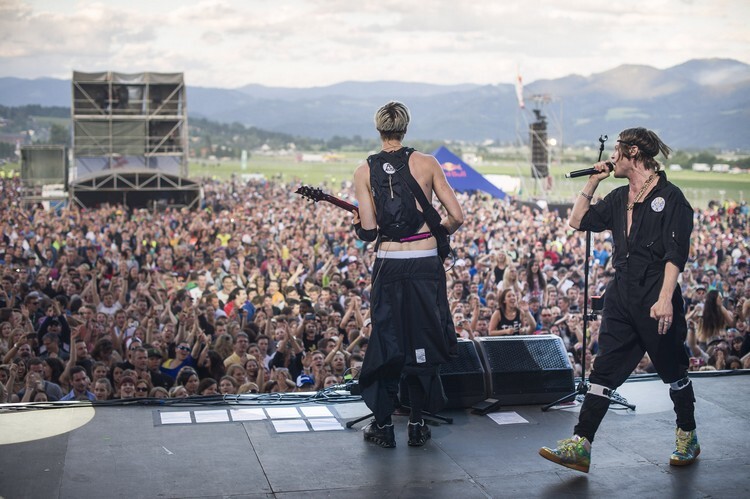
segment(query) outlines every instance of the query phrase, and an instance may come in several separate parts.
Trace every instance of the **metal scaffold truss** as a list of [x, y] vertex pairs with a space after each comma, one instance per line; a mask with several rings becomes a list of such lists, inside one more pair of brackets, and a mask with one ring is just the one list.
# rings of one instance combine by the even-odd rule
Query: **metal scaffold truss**
[[527, 163], [531, 169], [532, 184], [524, 187], [527, 195], [546, 200], [553, 187], [552, 168], [562, 166], [563, 138], [563, 108], [562, 101], [548, 94], [535, 94], [525, 99], [530, 105], [525, 107], [519, 106], [516, 119], [516, 139], [520, 148], [527, 148]]
[[119, 202], [121, 196], [123, 204], [129, 204], [128, 198], [133, 196], [146, 197], [156, 200], [161, 199], [172, 204], [194, 208], [200, 200], [200, 186], [194, 181], [180, 176], [157, 172], [145, 172], [138, 170], [130, 171], [124, 170], [115, 172], [98, 173], [88, 177], [77, 179], [72, 186], [72, 200], [80, 206], [89, 206], [94, 199], [100, 202]]
[[194, 182], [187, 179], [188, 140], [186, 90], [182, 73], [156, 73], [148, 72], [132, 74], [112, 72], [87, 73], [75, 71], [72, 78], [73, 164], [70, 177], [70, 199], [80, 206], [120, 202], [133, 206], [195, 206], [200, 198], [200, 187]]

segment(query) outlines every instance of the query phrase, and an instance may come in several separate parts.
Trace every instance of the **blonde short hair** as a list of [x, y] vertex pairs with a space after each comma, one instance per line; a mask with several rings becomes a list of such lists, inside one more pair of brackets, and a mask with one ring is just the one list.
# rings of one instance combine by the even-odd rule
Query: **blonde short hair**
[[375, 114], [374, 120], [376, 129], [380, 132], [381, 138], [386, 139], [394, 139], [401, 140], [405, 134], [410, 121], [410, 114], [408, 109], [403, 103], [396, 101], [392, 101], [379, 108]]

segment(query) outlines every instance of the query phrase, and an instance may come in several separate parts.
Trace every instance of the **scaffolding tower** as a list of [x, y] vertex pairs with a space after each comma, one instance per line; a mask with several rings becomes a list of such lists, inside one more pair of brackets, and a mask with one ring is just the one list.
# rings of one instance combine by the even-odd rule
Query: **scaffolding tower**
[[532, 103], [531, 109], [519, 108], [516, 121], [516, 135], [519, 146], [524, 147], [528, 136], [528, 147], [527, 162], [531, 169], [533, 188], [525, 186], [525, 190], [528, 196], [538, 197], [546, 201], [553, 187], [553, 166], [561, 166], [563, 149], [562, 102], [547, 94], [534, 94], [525, 100]]
[[81, 206], [88, 206], [111, 202], [141, 207], [176, 206], [194, 207], [200, 197], [200, 187], [196, 182], [188, 180], [188, 140], [186, 90], [182, 73], [157, 73], [149, 72], [130, 74], [111, 72], [87, 73], [74, 71], [72, 81], [72, 151], [73, 167], [70, 172], [70, 193], [73, 202]]
[[101, 171], [128, 168], [146, 168], [187, 177], [188, 140], [186, 94], [183, 73], [168, 74], [147, 72], [134, 74], [111, 72], [87, 73], [75, 71], [73, 75], [72, 84], [73, 158], [76, 178]]

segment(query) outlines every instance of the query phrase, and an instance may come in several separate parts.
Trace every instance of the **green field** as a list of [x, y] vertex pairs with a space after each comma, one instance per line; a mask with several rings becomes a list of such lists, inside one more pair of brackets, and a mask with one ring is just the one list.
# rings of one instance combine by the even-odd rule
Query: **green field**
[[[218, 178], [229, 178], [233, 173], [239, 175], [245, 173], [261, 174], [268, 178], [278, 178], [287, 183], [301, 183], [315, 185], [338, 185], [342, 181], [351, 180], [354, 169], [367, 156], [367, 152], [360, 153], [342, 153], [343, 158], [340, 162], [317, 163], [298, 162], [292, 157], [253, 156], [248, 162], [247, 169], [242, 171], [239, 161], [216, 162], [209, 164], [190, 163], [189, 176], [194, 177], [208, 176]], [[705, 207], [710, 200], [717, 201], [730, 200], [738, 201], [745, 200], [750, 196], [750, 174], [733, 174], [709, 172], [695, 172], [690, 169], [677, 172], [668, 171], [668, 178], [682, 189], [691, 203], [697, 207]], [[544, 195], [532, 179], [529, 166], [511, 161], [505, 161], [498, 164], [477, 166], [476, 169], [483, 174], [508, 175], [514, 177], [520, 176], [522, 181], [522, 191], [519, 198], [544, 198], [551, 202], [564, 202], [573, 200], [580, 188], [585, 183], [585, 179], [564, 179], [564, 173], [570, 171], [588, 167], [588, 164], [574, 163], [567, 163], [563, 166], [552, 167], [553, 188]], [[614, 188], [624, 184], [625, 180], [610, 178], [602, 184], [598, 193], [603, 194]]]
[[[351, 180], [355, 167], [366, 158], [369, 152], [343, 152], [336, 155], [338, 161], [321, 163], [297, 161], [294, 156], [274, 156], [254, 155], [249, 159], [246, 170], [242, 169], [239, 161], [192, 161], [189, 166], [189, 176], [193, 178], [205, 177], [228, 179], [233, 175], [260, 174], [269, 179], [279, 179], [285, 183], [336, 186]], [[732, 174], [685, 170], [677, 172], [668, 171], [668, 178], [682, 189], [691, 203], [697, 207], [706, 207], [709, 201], [731, 200], [736, 201], [746, 200], [750, 193], [750, 173]], [[522, 199], [545, 199], [550, 202], [572, 202], [586, 179], [565, 179], [563, 173], [591, 166], [587, 164], [569, 162], [561, 166], [552, 166], [553, 188], [544, 194], [531, 177], [530, 167], [523, 162], [507, 160], [492, 164], [475, 166], [480, 173], [487, 174], [507, 175], [521, 178], [522, 190], [518, 197]], [[603, 194], [616, 187], [624, 184], [624, 180], [611, 178], [601, 184], [599, 193]], [[0, 171], [18, 170], [18, 164], [10, 164], [0, 167]]]

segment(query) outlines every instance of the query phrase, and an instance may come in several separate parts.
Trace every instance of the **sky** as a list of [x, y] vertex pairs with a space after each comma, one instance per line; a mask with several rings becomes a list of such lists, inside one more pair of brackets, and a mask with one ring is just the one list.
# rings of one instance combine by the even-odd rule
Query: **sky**
[[750, 0], [417, 0], [115, 0], [100, 2], [64, 0], [0, 0], [0, 76], [70, 78], [73, 71], [184, 72], [187, 85], [233, 89], [250, 83], [284, 88], [324, 86], [344, 81], [401, 81], [447, 84], [493, 84], [514, 82], [519, 72], [525, 82], [557, 78], [573, 74], [587, 76], [627, 64], [641, 64], [663, 69], [697, 58], [731, 58], [750, 64]]

